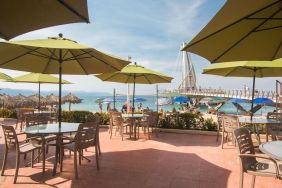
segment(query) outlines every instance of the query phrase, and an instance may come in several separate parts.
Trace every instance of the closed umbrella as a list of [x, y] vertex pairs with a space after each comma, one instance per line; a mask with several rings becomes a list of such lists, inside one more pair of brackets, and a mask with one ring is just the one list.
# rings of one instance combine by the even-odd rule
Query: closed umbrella
[[5, 42], [0, 42], [0, 67], [8, 69], [48, 74], [59, 74], [59, 114], [58, 112], [59, 125], [61, 128], [61, 106], [62, 74], [83, 75], [103, 73], [114, 72], [120, 70], [130, 62], [108, 55], [97, 50], [81, 44], [69, 39], [64, 38], [60, 33], [59, 37], [55, 37], [46, 39]]
[[[41, 101], [41, 84], [59, 84], [59, 78], [47, 74], [35, 73], [30, 73], [25, 75], [24, 75], [13, 78], [13, 82], [31, 83], [38, 83], [38, 92], [39, 90], [38, 97], [38, 110], [40, 111], [41, 104], [40, 99]], [[72, 83], [65, 80], [62, 80], [62, 84], [70, 84]]]
[[113, 73], [107, 73], [98, 75], [94, 75], [96, 76], [100, 79], [104, 81], [116, 82], [121, 83], [133, 83], [133, 108], [132, 113], [134, 112], [135, 86], [136, 83], [141, 84], [147, 84], [166, 83], [170, 83], [173, 78], [163, 74], [143, 67], [136, 64], [136, 63], [133, 65], [129, 65], [122, 69], [121, 71]]
[[183, 49], [184, 50], [197, 54], [207, 59], [212, 63], [217, 62], [256, 60], [264, 61], [265, 60], [271, 61], [282, 57], [282, 0], [228, 0], [218, 13], [214, 17]]
[[43, 28], [58, 25], [71, 23], [82, 22], [89, 22], [87, 6], [87, 0], [30, 0], [26, 1], [12, 0], [2, 0], [0, 8], [0, 38], [8, 40], [24, 33]]

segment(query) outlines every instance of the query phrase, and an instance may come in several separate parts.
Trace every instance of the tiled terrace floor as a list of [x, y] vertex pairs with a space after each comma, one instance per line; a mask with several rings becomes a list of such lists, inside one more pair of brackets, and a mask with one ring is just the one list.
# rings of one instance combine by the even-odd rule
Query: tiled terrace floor
[[[22, 166], [19, 171], [19, 177], [16, 185], [12, 185], [14, 172], [15, 158], [13, 154], [8, 158], [9, 162], [3, 178], [2, 176], [0, 187], [25, 187], [29, 188], [34, 187], [67, 187], [71, 188], [82, 187], [89, 187], [106, 188], [110, 187], [117, 188], [161, 188], [177, 188], [202, 187], [219, 188], [224, 187], [237, 188], [239, 180], [239, 162], [237, 156], [237, 149], [232, 146], [228, 146], [222, 150], [219, 142], [216, 142], [214, 136], [205, 136], [184, 134], [164, 133], [160, 133], [157, 138], [154, 136], [151, 140], [147, 140], [145, 135], [141, 135], [141, 139], [137, 141], [126, 140], [122, 141], [119, 136], [114, 136], [110, 141], [107, 129], [102, 129], [100, 135], [102, 151], [102, 155], [100, 158], [100, 171], [96, 170], [93, 147], [84, 153], [93, 160], [89, 163], [84, 160], [82, 166], [79, 166], [79, 180], [74, 180], [73, 169], [73, 158], [69, 157], [68, 152], [65, 153], [64, 168], [62, 173], [58, 173], [54, 178], [51, 174], [52, 172], [52, 158], [47, 163], [47, 173], [41, 174], [41, 163], [36, 164], [34, 168]], [[282, 188], [282, 181], [273, 178], [257, 177], [256, 188]], [[4, 142], [1, 129], [0, 150], [0, 161], [2, 165], [3, 145]], [[250, 175], [245, 175], [244, 187], [250, 187]], [[54, 152], [51, 151], [49, 155]]]

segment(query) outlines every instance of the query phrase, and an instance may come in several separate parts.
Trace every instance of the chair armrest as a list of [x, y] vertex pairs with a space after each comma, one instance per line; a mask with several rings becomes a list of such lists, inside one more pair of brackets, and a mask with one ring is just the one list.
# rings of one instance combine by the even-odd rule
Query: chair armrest
[[242, 158], [247, 158], [252, 157], [264, 159], [271, 161], [273, 164], [274, 162], [276, 173], [276, 178], [279, 178], [279, 170], [278, 166], [277, 161], [272, 158], [264, 156], [252, 154], [239, 154], [239, 157]]
[[20, 133], [16, 133], [16, 135], [22, 135], [27, 133], [21, 132]]
[[26, 140], [20, 141], [18, 142], [21, 143], [26, 142], [30, 140], [34, 140], [38, 138], [40, 138], [44, 140], [44, 137], [38, 136], [33, 136], [35, 137], [31, 137], [24, 139]]

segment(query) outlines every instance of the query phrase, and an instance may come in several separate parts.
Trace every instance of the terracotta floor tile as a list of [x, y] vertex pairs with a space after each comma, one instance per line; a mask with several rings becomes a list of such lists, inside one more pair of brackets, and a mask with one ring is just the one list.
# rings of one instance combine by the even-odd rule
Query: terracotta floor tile
[[[34, 168], [23, 166], [30, 159], [29, 155], [27, 161], [21, 160], [22, 164], [19, 173], [18, 183], [14, 185], [13, 180], [15, 161], [15, 153], [9, 155], [5, 176], [0, 178], [0, 187], [18, 187], [22, 188], [39, 187], [67, 188], [86, 187], [109, 188], [180, 188], [206, 188], [222, 188], [226, 187], [231, 188], [237, 188], [239, 181], [239, 161], [237, 155], [237, 150], [234, 146], [225, 144], [223, 149], [221, 149], [220, 142], [216, 142], [216, 138], [212, 136], [166, 133], [159, 133], [157, 137], [154, 134], [149, 141], [146, 135], [140, 133], [140, 139], [136, 141], [128, 140], [126, 135], [123, 142], [118, 134], [111, 139], [106, 129], [101, 129], [100, 135], [102, 154], [100, 157], [100, 170], [96, 170], [95, 153], [94, 148], [90, 148], [84, 154], [91, 159], [92, 162], [82, 161], [82, 165], [78, 167], [79, 173], [79, 180], [74, 179], [73, 155], [69, 157], [69, 152], [65, 152], [64, 165], [63, 172], [59, 173], [54, 177], [52, 175], [52, 164], [53, 160], [54, 148], [51, 147], [48, 157], [52, 157], [46, 163], [46, 172], [42, 174], [42, 163], [37, 163]], [[268, 187], [275, 188], [282, 187], [282, 181], [273, 178], [257, 177], [256, 182], [256, 188], [264, 188]], [[2, 132], [0, 129], [0, 163], [2, 163], [4, 142]], [[251, 176], [245, 174], [244, 186], [249, 188], [250, 184]], [[5, 122], [13, 126], [14, 122]]]

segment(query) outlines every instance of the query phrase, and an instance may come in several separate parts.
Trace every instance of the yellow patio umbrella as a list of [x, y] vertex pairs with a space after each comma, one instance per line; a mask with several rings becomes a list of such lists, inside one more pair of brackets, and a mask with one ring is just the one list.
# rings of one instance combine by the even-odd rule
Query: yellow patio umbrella
[[[38, 97], [38, 109], [40, 112], [41, 102], [40, 104], [41, 94], [41, 84], [59, 84], [59, 78], [55, 77], [51, 75], [38, 73], [31, 73], [24, 75], [13, 78], [13, 82], [30, 83], [38, 83], [38, 88], [39, 92]], [[72, 84], [71, 82], [64, 80], [62, 80], [62, 84]]]
[[158, 72], [148, 69], [145, 68], [135, 63], [134, 65], [129, 65], [123, 68], [121, 71], [113, 73], [107, 73], [98, 75], [94, 75], [104, 81], [114, 82], [123, 83], [133, 83], [133, 100], [132, 98], [133, 104], [133, 110], [134, 108], [135, 88], [135, 83], [142, 84], [149, 84], [166, 83], [170, 83], [173, 78]]
[[1, 73], [0, 71], [0, 81], [13, 81], [13, 78], [4, 73]]
[[58, 25], [81, 22], [85, 22], [89, 23], [87, 4], [87, 0], [30, 0], [26, 1], [20, 0], [2, 0], [0, 8], [0, 38], [8, 40], [24, 33], [43, 28]]
[[253, 103], [255, 87], [255, 81], [256, 77], [262, 78], [263, 77], [277, 77], [282, 76], [282, 58], [272, 61], [241, 61], [235, 62], [217, 63], [203, 69], [203, 74], [209, 74], [222, 76], [227, 77], [253, 77], [252, 97], [251, 110], [251, 120], [253, 116]]
[[277, 59], [282, 57], [282, 0], [228, 0], [224, 6], [221, 9], [205, 27], [182, 49], [194, 53], [206, 58], [212, 63], [216, 62], [239, 61], [252, 60], [269, 61]]
[[31, 40], [7, 42], [0, 42], [0, 68], [32, 72], [36, 73], [53, 74], [59, 74], [59, 124], [61, 127], [61, 93], [62, 89], [61, 85], [62, 81], [62, 74], [83, 75], [114, 72], [119, 71], [130, 62], [107, 54], [95, 49], [65, 38], [60, 33], [59, 37], [37, 40]]

